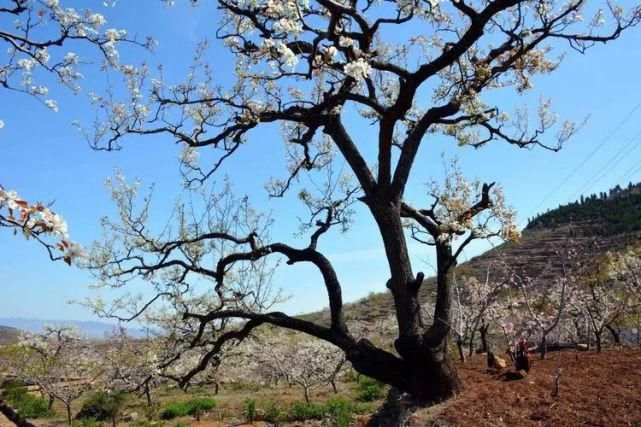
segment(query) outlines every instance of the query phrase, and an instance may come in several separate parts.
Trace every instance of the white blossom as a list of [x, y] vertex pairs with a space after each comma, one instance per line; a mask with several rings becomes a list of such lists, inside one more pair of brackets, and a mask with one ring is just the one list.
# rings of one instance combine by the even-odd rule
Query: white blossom
[[362, 58], [358, 58], [358, 60], [349, 63], [345, 65], [344, 69], [344, 73], [355, 79], [358, 80], [369, 76], [372, 68], [370, 64]]

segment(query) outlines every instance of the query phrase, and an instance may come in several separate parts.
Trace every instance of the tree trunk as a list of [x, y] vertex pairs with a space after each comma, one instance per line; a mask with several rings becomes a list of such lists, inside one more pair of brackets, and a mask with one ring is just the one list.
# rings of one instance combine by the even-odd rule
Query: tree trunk
[[333, 378], [330, 382], [334, 393], [337, 394], [338, 392], [337, 385], [336, 387], [336, 382]]
[[145, 387], [144, 392], [148, 406], [150, 406], [152, 402], [150, 389], [148, 384], [146, 384]]
[[55, 399], [53, 395], [49, 395], [48, 398], [48, 410], [50, 411], [52, 410]]
[[597, 350], [597, 353], [600, 353], [602, 349], [602, 342], [601, 338], [602, 334], [602, 331], [598, 331], [596, 330], [594, 331], [595, 335], [595, 338]]
[[67, 416], [68, 425], [71, 426], [72, 424], [72, 416], [71, 405], [67, 403], [65, 403]]
[[546, 359], [547, 351], [547, 337], [544, 333], [541, 338], [540, 347], [541, 345], [540, 352], [540, 359], [542, 360]]
[[619, 332], [612, 326], [608, 324], [609, 325], [605, 325], [605, 326], [611, 334], [614, 342], [617, 345], [621, 345], [621, 340]]
[[425, 404], [443, 401], [459, 393], [463, 386], [449, 353], [448, 342], [452, 321], [453, 299], [453, 269], [456, 264], [450, 242], [436, 242], [437, 268], [437, 295], [435, 305], [433, 323], [428, 329], [422, 320], [419, 292], [424, 276], [420, 272], [415, 278], [413, 274], [400, 215], [400, 202], [393, 202], [376, 200], [368, 202], [383, 239], [391, 277], [387, 285], [393, 297], [399, 331], [399, 335], [394, 345], [400, 357], [376, 348], [366, 340], [360, 340], [355, 353], [348, 355], [355, 369], [363, 374], [381, 381], [409, 394], [418, 402]]
[[218, 395], [219, 391], [219, 383], [217, 382], [215, 382], [214, 387], [214, 395]]
[[487, 337], [488, 330], [489, 328], [489, 324], [483, 324], [479, 329], [480, 334], [481, 338], [482, 350], [483, 353], [487, 353], [489, 351], [489, 347]]
[[470, 334], [468, 349], [468, 356], [470, 357], [474, 354], [474, 350], [475, 334], [476, 332], [473, 327]]
[[456, 342], [459, 353], [460, 361], [464, 363], [466, 362], [466, 359], [465, 354], [463, 348], [463, 344], [462, 340], [460, 336], [458, 336]]
[[310, 401], [309, 395], [309, 391], [308, 387], [304, 386], [304, 398], [306, 403], [309, 403]]

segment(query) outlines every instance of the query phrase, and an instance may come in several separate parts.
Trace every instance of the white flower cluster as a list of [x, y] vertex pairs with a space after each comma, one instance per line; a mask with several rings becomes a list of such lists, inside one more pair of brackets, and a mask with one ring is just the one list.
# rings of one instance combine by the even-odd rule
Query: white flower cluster
[[[10, 190], [6, 190], [0, 187], [0, 224], [11, 227], [17, 228], [21, 228], [25, 237], [28, 238], [33, 234], [38, 235], [50, 235], [59, 239], [59, 243], [55, 246], [63, 253], [63, 258], [69, 263], [74, 260], [83, 258], [86, 256], [82, 247], [68, 240], [68, 226], [65, 220], [60, 216], [41, 204], [32, 205], [27, 202], [18, 196], [17, 192]], [[7, 211], [5, 216], [2, 215], [3, 207]]]
[[270, 38], [264, 40], [263, 47], [264, 51], [269, 54], [275, 49], [279, 56], [279, 59], [283, 65], [291, 68], [295, 68], [299, 61], [298, 57], [296, 55], [286, 44], [279, 40], [275, 41]]
[[370, 75], [372, 67], [367, 61], [362, 58], [359, 58], [355, 61], [353, 61], [345, 65], [344, 70], [345, 74], [357, 80], [368, 77]]

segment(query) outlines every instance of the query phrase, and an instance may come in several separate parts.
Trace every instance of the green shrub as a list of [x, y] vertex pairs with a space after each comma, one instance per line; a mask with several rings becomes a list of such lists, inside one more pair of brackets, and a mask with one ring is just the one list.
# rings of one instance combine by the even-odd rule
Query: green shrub
[[311, 402], [307, 403], [301, 402], [294, 402], [290, 404], [289, 415], [290, 421], [302, 421], [314, 419], [316, 420], [320, 420], [326, 417], [327, 413], [327, 409], [325, 405], [313, 403]]
[[103, 427], [103, 423], [94, 419], [88, 418], [84, 418], [86, 419], [79, 420], [73, 423], [73, 427]]
[[161, 413], [161, 418], [166, 420], [173, 419], [179, 417], [188, 416], [188, 407], [186, 402], [173, 402], [169, 403]]
[[[260, 403], [260, 407], [264, 412], [264, 421], [277, 425], [281, 425], [285, 422], [303, 422], [309, 420], [328, 420], [333, 427], [349, 427], [355, 414], [360, 414], [369, 413], [374, 411], [374, 404], [366, 403], [361, 403], [338, 397], [334, 397], [323, 403], [319, 403], [293, 402], [288, 405], [272, 401], [265, 401]], [[256, 401], [253, 399], [247, 399], [245, 405], [245, 411], [247, 416], [248, 407], [252, 407], [256, 412]], [[251, 420], [249, 416], [246, 417]]]
[[51, 410], [49, 408], [48, 400], [29, 394], [27, 388], [16, 382], [12, 382], [5, 385], [3, 393], [4, 396], [14, 409], [19, 413], [22, 418], [48, 418], [56, 414]]
[[208, 397], [203, 397], [180, 402], [174, 402], [167, 405], [161, 414], [161, 418], [167, 420], [190, 415], [199, 420], [204, 413], [216, 407], [217, 401]]
[[118, 391], [113, 392], [101, 391], [96, 391], [98, 392], [91, 393], [85, 400], [80, 410], [76, 416], [76, 419], [93, 419], [98, 421], [113, 420], [117, 419], [127, 399], [126, 393]]
[[336, 427], [349, 427], [351, 424], [353, 416], [357, 414], [361, 414], [373, 412], [375, 405], [355, 402], [339, 397], [332, 397], [325, 404], [327, 409], [327, 413], [332, 422], [332, 425]]
[[130, 422], [129, 427], [164, 427], [164, 422], [162, 421], [150, 421], [140, 420], [138, 421]]
[[384, 388], [382, 384], [376, 380], [368, 377], [362, 376], [358, 382], [356, 389], [356, 400], [363, 402], [370, 402], [382, 398], [384, 395]]
[[201, 416], [212, 409], [216, 407], [217, 403], [213, 398], [203, 397], [203, 398], [188, 400], [189, 408], [188, 414], [194, 417], [198, 421], [200, 421]]
[[284, 422], [289, 420], [288, 413], [288, 408], [282, 404], [277, 402], [272, 401], [268, 401], [263, 403], [262, 408], [264, 410], [264, 414], [265, 421], [278, 425], [282, 424]]
[[256, 404], [256, 400], [252, 398], [246, 398], [243, 405], [244, 413], [245, 416], [249, 422], [252, 422], [256, 420], [257, 411]]

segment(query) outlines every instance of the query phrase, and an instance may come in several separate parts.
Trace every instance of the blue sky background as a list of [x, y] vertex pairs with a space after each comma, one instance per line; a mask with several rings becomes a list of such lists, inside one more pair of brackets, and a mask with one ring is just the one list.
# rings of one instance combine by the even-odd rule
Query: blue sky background
[[[641, 31], [633, 30], [614, 43], [593, 48], [585, 57], [571, 50], [557, 73], [534, 80], [535, 88], [524, 97], [499, 95], [508, 105], [535, 104], [540, 95], [552, 97], [554, 109], [562, 117], [578, 119], [591, 115], [587, 125], [559, 154], [540, 149], [524, 150], [498, 142], [479, 150], [458, 148], [452, 139], [425, 140], [407, 195], [420, 206], [426, 180], [442, 175], [441, 153], [458, 157], [467, 176], [500, 183], [504, 187], [508, 202], [516, 209], [524, 226], [527, 217], [571, 200], [585, 187], [585, 194], [606, 190], [617, 184], [641, 181], [641, 170], [623, 182], [616, 181], [641, 161], [641, 138], [632, 139], [641, 129], [641, 108], [550, 198], [548, 194], [591, 154], [641, 101], [641, 81], [638, 77], [641, 62]], [[120, 153], [93, 152], [71, 124], [73, 120], [89, 123], [94, 116], [84, 97], [76, 97], [51, 84], [53, 97], [59, 101], [60, 111], [56, 113], [22, 95], [0, 90], [0, 118], [7, 124], [0, 132], [0, 183], [31, 201], [55, 201], [54, 208], [68, 220], [72, 238], [86, 246], [100, 237], [99, 218], [114, 212], [103, 182], [119, 167], [127, 177], [141, 176], [144, 185], [156, 184], [154, 209], [161, 221], [180, 192], [177, 156], [180, 149], [164, 137], [131, 140]], [[81, 299], [90, 294], [91, 275], [61, 263], [50, 263], [40, 247], [4, 231], [0, 236], [0, 316], [58, 319], [92, 319], [91, 314], [81, 306], [66, 304], [69, 299]], [[231, 58], [214, 40], [218, 12], [210, 5], [193, 8], [182, 3], [168, 10], [157, 1], [122, 1], [114, 8], [104, 8], [101, 1], [75, 1], [77, 7], [89, 6], [107, 15], [108, 27], [134, 29], [141, 35], [151, 34], [161, 43], [150, 64], [163, 63], [168, 82], [177, 82], [189, 65], [197, 42], [206, 37], [213, 41], [208, 57], [220, 82], [230, 83]], [[231, 176], [236, 193], [249, 194], [259, 208], [271, 210], [276, 220], [274, 235], [295, 244], [304, 242], [292, 237], [296, 227], [288, 213], [297, 209], [294, 198], [269, 202], [262, 187], [269, 176], [282, 176], [283, 151], [275, 128], [253, 134], [250, 143], [223, 171]], [[381, 245], [370, 217], [359, 207], [356, 226], [346, 235], [334, 234], [321, 242], [321, 248], [330, 256], [342, 280], [344, 296], [347, 302], [383, 290], [388, 274]], [[284, 267], [276, 278], [276, 285], [294, 297], [281, 307], [291, 314], [323, 308], [327, 304], [323, 286], [316, 273], [304, 267]], [[412, 245], [416, 271], [432, 272], [430, 250]], [[102, 76], [86, 70], [85, 88], [100, 87]], [[347, 125], [365, 141], [370, 130], [358, 128], [356, 121]], [[465, 252], [469, 258], [488, 247], [480, 243]], [[125, 51], [121, 59], [126, 63], [142, 56]], [[597, 174], [608, 164], [607, 173]], [[610, 161], [624, 147], [622, 155]]]

